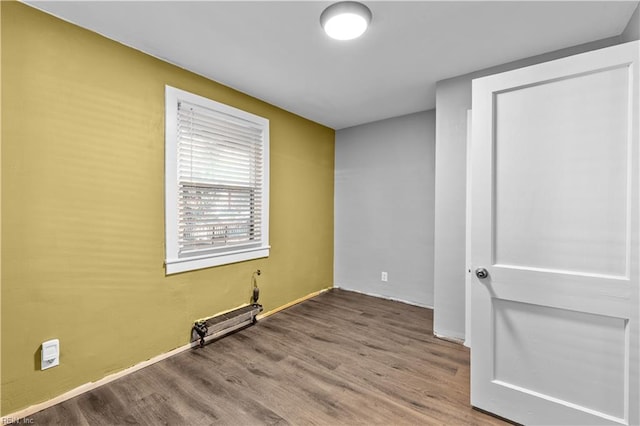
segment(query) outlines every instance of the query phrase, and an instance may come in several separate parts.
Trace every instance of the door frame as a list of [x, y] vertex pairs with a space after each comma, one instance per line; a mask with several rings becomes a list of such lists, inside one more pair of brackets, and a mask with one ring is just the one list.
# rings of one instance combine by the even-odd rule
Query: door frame
[[467, 126], [466, 149], [466, 180], [465, 221], [466, 219], [465, 228], [465, 323], [464, 346], [471, 348], [472, 344], [471, 329], [471, 292], [473, 279], [472, 272], [471, 241], [472, 205], [471, 201], [472, 193], [472, 181], [471, 177], [472, 167], [472, 161], [471, 152], [473, 128], [472, 125], [472, 109], [467, 109]]

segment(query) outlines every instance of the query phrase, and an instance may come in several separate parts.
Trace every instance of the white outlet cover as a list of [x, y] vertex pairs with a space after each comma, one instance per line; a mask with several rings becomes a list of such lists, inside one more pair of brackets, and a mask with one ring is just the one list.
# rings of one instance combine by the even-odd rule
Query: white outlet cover
[[53, 339], [42, 343], [41, 358], [41, 370], [43, 370], [59, 365], [60, 357], [60, 346], [59, 339]]

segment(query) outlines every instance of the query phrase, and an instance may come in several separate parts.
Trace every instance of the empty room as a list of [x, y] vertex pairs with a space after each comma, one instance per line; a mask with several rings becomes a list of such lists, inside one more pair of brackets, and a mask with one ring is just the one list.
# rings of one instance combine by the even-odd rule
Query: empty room
[[86, 1], [2, 0], [0, 6], [0, 410], [3, 425], [210, 425], [640, 425], [640, 1]]

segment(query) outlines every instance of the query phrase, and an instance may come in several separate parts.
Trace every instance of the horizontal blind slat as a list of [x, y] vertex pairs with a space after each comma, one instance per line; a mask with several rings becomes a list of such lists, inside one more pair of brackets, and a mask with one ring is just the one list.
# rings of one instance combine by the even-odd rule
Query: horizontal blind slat
[[179, 128], [178, 137], [183, 141], [189, 142], [190, 141], [204, 143], [204, 142], [215, 143], [228, 147], [231, 149], [245, 149], [258, 146], [261, 140], [260, 138], [234, 137], [230, 135], [225, 135], [213, 132], [209, 132], [191, 128], [185, 126]]
[[224, 158], [217, 159], [213, 158], [194, 157], [187, 155], [178, 155], [181, 164], [179, 170], [183, 170], [187, 171], [192, 170], [211, 173], [216, 172], [211, 168], [216, 168], [219, 170], [223, 170], [228, 173], [235, 171], [243, 171], [252, 172], [257, 169], [262, 170], [261, 166], [253, 166], [250, 161], [248, 164], [242, 164], [242, 162], [236, 161], [230, 161]]
[[245, 139], [259, 141], [261, 137], [262, 130], [257, 131], [253, 129], [235, 127], [231, 127], [222, 122], [212, 119], [204, 119], [200, 116], [195, 116], [190, 114], [178, 113], [178, 128], [181, 129], [186, 128], [194, 130], [196, 132], [203, 132], [216, 134], [224, 138], [235, 139]]
[[257, 132], [262, 131], [262, 127], [252, 122], [239, 117], [232, 116], [223, 112], [217, 111], [188, 102], [184, 101], [180, 101], [179, 103], [178, 110], [186, 114], [192, 114], [195, 116], [208, 120], [217, 120], [229, 127], [245, 129], [252, 129]]

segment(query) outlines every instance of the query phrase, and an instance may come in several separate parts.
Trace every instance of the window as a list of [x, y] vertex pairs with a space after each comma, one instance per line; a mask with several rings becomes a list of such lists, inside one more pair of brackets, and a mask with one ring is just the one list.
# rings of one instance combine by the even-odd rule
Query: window
[[166, 85], [165, 181], [166, 273], [170, 274], [269, 256], [268, 234], [269, 168], [269, 120], [237, 109]]

